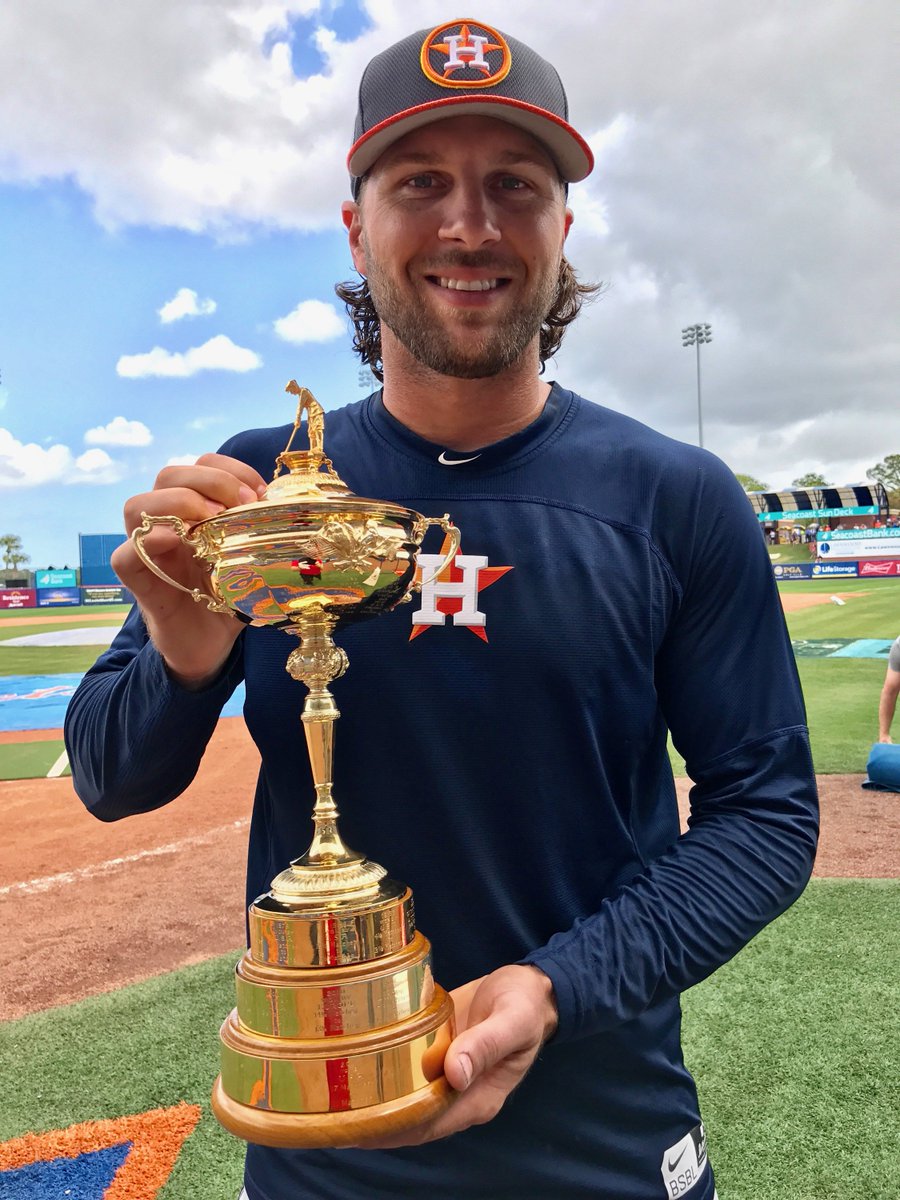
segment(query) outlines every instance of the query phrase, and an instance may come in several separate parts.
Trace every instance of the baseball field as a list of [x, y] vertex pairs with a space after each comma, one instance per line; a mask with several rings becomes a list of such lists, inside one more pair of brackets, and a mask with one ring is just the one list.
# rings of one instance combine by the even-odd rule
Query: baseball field
[[[0, 1200], [234, 1200], [240, 1187], [242, 1146], [217, 1127], [207, 1100], [217, 1070], [218, 1026], [233, 1004], [232, 970], [243, 945], [243, 869], [257, 755], [239, 715], [224, 716], [192, 787], [164, 810], [108, 826], [88, 817], [73, 792], [61, 741], [61, 718], [76, 681], [120, 625], [125, 609], [0, 613], [0, 911], [4, 933], [0, 950]], [[890, 642], [900, 631], [900, 582], [833, 579], [782, 584], [781, 591], [805, 693], [822, 799], [822, 840], [814, 878], [801, 900], [730, 963], [684, 996], [686, 1058], [697, 1076], [720, 1200], [896, 1200], [900, 1094], [896, 1069], [900, 795], [861, 789], [866, 760], [877, 733], [877, 705]], [[683, 813], [691, 784], [673, 752]]]

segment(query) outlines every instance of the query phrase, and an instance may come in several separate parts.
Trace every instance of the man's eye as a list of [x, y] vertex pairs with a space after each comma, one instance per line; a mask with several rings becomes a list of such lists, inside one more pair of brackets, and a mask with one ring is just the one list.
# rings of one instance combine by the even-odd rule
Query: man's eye
[[434, 184], [434, 178], [432, 174], [426, 173], [421, 173], [408, 180], [409, 186], [420, 189], [426, 189], [431, 188]]
[[523, 180], [517, 177], [509, 176], [501, 178], [499, 182], [500, 187], [504, 190], [508, 190], [512, 191], [525, 189], [527, 186]]

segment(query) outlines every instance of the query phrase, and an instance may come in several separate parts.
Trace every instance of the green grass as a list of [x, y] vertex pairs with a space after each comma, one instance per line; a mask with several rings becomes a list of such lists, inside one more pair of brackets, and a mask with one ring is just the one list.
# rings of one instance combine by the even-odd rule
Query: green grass
[[[841, 658], [799, 658], [798, 668], [807, 708], [812, 750], [816, 771], [821, 774], [863, 773], [870, 750], [878, 735], [878, 705], [886, 664], [884, 660]], [[790, 635], [794, 641], [836, 638], [862, 639], [867, 638], [892, 639], [900, 634], [900, 579], [857, 580], [834, 578], [779, 583], [779, 591], [786, 594], [844, 594], [850, 597], [844, 605], [824, 604], [785, 614]], [[684, 760], [670, 746], [670, 756], [676, 776], [685, 775]]]
[[103, 650], [102, 646], [15, 647], [4, 649], [0, 645], [0, 677], [13, 675], [26, 676], [32, 675], [81, 674], [85, 673]]
[[161, 1191], [157, 1200], [183, 1200], [187, 1197], [229, 1200], [239, 1192], [242, 1174], [243, 1145], [221, 1130], [209, 1109], [209, 1095], [218, 1065], [218, 1026], [233, 1002], [233, 968], [239, 952], [106, 995], [0, 1026], [0, 1061], [5, 1079], [16, 1081], [0, 1101], [0, 1142], [28, 1131], [44, 1132], [90, 1119], [114, 1118], [186, 1101], [204, 1106], [202, 1118], [183, 1149], [169, 1183]]
[[900, 1084], [896, 1070], [897, 981], [900, 964], [897, 939], [885, 939], [885, 930], [896, 926], [900, 881], [814, 880], [798, 904], [751, 943], [738, 957], [684, 996], [686, 1059], [697, 1078], [719, 1193], [726, 1200], [894, 1200], [898, 1194], [896, 1155], [900, 1126]]
[[[798, 666], [807, 708], [814, 762], [819, 773], [863, 773], [871, 746], [878, 736], [878, 703], [887, 663], [872, 659], [798, 659]], [[845, 593], [852, 597], [843, 605], [826, 604], [786, 614], [791, 639], [864, 638], [892, 639], [900, 633], [900, 580], [848, 580], [835, 578], [779, 584], [782, 593]]]
[[70, 616], [78, 616], [86, 614], [118, 614], [123, 617], [129, 610], [129, 604], [120, 604], [100, 605], [81, 605], [20, 609], [0, 609], [0, 624], [7, 619], [54, 614]]
[[[32, 779], [44, 777], [57, 761], [64, 750], [64, 741], [60, 740], [6, 744], [0, 747], [0, 780]], [[72, 774], [68, 765], [63, 772], [64, 777]]]
[[851, 596], [843, 606], [827, 603], [787, 614], [787, 623], [792, 639], [841, 637], [858, 638], [894, 638], [900, 634], [900, 579], [857, 580], [833, 578], [781, 583], [778, 589], [785, 594], [801, 593], [840, 594]]
[[813, 759], [818, 774], [863, 773], [872, 744], [878, 740], [878, 701], [885, 673], [885, 664], [876, 660], [860, 659], [801, 659], [798, 664], [807, 710]]
[[[730, 963], [684, 996], [686, 1058], [697, 1079], [720, 1195], [726, 1200], [887, 1200], [897, 1196], [896, 1155], [900, 1093], [895, 1065], [898, 944], [883, 935], [896, 921], [900, 882], [814, 880], [800, 901]], [[17, 1083], [0, 1098], [0, 1141], [30, 1131], [40, 1132], [95, 1118], [111, 1118], [186, 1101], [203, 1105], [203, 1114], [159, 1200], [181, 1200], [185, 1197], [231, 1198], [240, 1185], [242, 1145], [221, 1131], [210, 1112], [207, 1100], [218, 1062], [217, 1029], [232, 1002], [235, 954], [80, 1003], [0, 1026], [0, 1069]]]
[[780, 544], [774, 547], [768, 547], [773, 564], [798, 563], [808, 563], [814, 561], [807, 544]]
[[[75, 673], [84, 674], [103, 650], [103, 646], [4, 646], [3, 643], [12, 639], [79, 627], [77, 622], [63, 625], [42, 621], [35, 614], [39, 611], [46, 616], [47, 610], [0, 610], [2, 616], [35, 617], [28, 624], [4, 626], [0, 619], [0, 677], [12, 675], [38, 675]], [[78, 606], [63, 610], [66, 615], [79, 616], [89, 612], [94, 618], [102, 614], [104, 621], [84, 622], [84, 627], [106, 624], [113, 626], [120, 625], [128, 611], [127, 605], [110, 606]]]

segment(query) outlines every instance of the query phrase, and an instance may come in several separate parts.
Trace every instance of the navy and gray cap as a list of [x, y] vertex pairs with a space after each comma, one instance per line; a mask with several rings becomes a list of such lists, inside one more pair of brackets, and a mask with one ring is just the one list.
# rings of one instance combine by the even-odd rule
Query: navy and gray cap
[[593, 168], [593, 156], [587, 141], [569, 124], [567, 96], [555, 68], [524, 43], [474, 19], [454, 21], [408, 36], [372, 59], [362, 75], [354, 139], [347, 161], [356, 194], [360, 180], [383, 152], [394, 142], [414, 130], [440, 119], [463, 115], [482, 115], [504, 120], [526, 131], [544, 145], [567, 183], [584, 179]]

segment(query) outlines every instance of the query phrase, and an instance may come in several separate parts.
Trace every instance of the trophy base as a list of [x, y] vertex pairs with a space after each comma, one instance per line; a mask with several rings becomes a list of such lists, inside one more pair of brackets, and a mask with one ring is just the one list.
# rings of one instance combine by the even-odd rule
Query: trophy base
[[216, 1080], [211, 1099], [213, 1112], [219, 1122], [228, 1132], [250, 1143], [276, 1148], [364, 1147], [368, 1143], [375, 1143], [386, 1137], [403, 1133], [438, 1116], [452, 1105], [458, 1094], [442, 1076], [415, 1092], [396, 1099], [359, 1109], [337, 1112], [298, 1114], [259, 1109], [236, 1101], [225, 1093], [220, 1075]]

